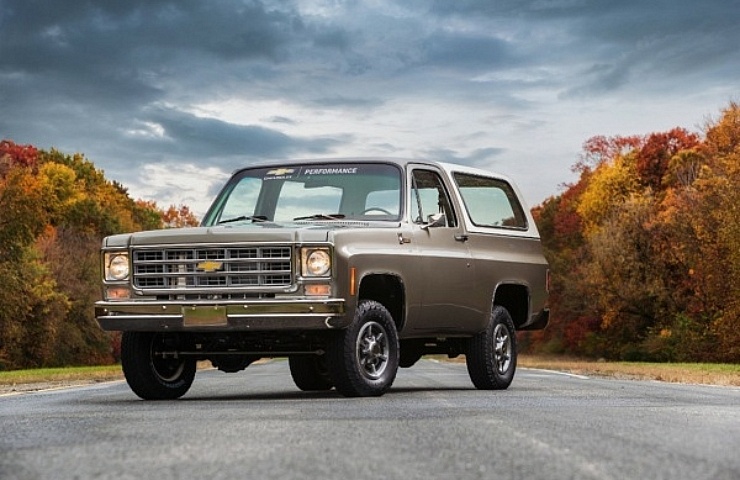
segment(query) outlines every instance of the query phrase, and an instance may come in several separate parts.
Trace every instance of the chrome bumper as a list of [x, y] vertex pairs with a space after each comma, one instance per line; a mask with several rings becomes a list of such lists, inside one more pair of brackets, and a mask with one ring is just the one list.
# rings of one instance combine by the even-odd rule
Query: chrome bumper
[[121, 302], [101, 301], [95, 303], [95, 316], [101, 328], [108, 331], [261, 331], [284, 330], [324, 330], [345, 328], [352, 320], [345, 315], [345, 300], [332, 298], [320, 300], [264, 300], [249, 302], [156, 302]]

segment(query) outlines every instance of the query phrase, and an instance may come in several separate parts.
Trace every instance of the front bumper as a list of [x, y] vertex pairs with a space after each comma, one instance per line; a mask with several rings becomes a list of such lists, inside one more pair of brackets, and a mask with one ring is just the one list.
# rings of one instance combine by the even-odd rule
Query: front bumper
[[249, 302], [217, 301], [182, 302], [170, 301], [135, 301], [121, 302], [101, 301], [95, 303], [95, 316], [101, 328], [108, 331], [229, 331], [316, 330], [342, 329], [348, 326], [351, 321], [345, 314], [345, 300], [332, 298], [319, 300], [262, 300]]

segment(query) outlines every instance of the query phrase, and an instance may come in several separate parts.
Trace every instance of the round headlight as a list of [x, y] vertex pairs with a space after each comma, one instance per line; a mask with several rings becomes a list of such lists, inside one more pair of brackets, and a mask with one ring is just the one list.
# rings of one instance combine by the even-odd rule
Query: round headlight
[[108, 267], [108, 275], [110, 279], [115, 280], [123, 280], [127, 278], [129, 274], [129, 264], [127, 255], [115, 255], [110, 258], [110, 261]]
[[321, 276], [325, 275], [330, 271], [331, 265], [331, 260], [327, 251], [323, 250], [315, 250], [308, 254], [306, 261], [306, 267], [307, 273], [313, 276]]

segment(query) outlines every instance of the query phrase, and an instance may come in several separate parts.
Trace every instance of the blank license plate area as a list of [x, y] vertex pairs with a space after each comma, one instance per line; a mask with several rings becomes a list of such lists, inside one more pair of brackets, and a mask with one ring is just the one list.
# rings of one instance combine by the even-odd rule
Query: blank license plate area
[[183, 307], [183, 324], [185, 327], [204, 326], [227, 326], [227, 316], [226, 307], [220, 306], [189, 306], [187, 307]]

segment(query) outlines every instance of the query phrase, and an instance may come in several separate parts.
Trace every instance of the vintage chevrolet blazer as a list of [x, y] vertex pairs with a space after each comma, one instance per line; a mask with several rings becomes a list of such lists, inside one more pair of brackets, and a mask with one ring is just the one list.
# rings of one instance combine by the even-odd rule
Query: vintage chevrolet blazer
[[96, 303], [96, 317], [103, 330], [122, 331], [122, 368], [132, 390], [143, 399], [172, 399], [184, 395], [193, 383], [197, 360], [207, 360], [224, 372], [238, 372], [260, 358], [287, 357], [293, 381], [302, 391], [335, 389], [345, 396], [380, 396], [391, 387], [399, 367], [410, 367], [425, 354], [464, 355], [473, 385], [480, 389], [505, 389], [511, 384], [516, 368], [517, 352], [516, 331], [544, 328], [548, 322], [547, 296], [548, 266], [543, 256], [536, 226], [515, 185], [507, 177], [464, 166], [417, 160], [379, 159], [335, 159], [276, 163], [237, 170], [213, 202], [199, 227], [140, 232], [106, 237], [102, 245], [103, 300]]

